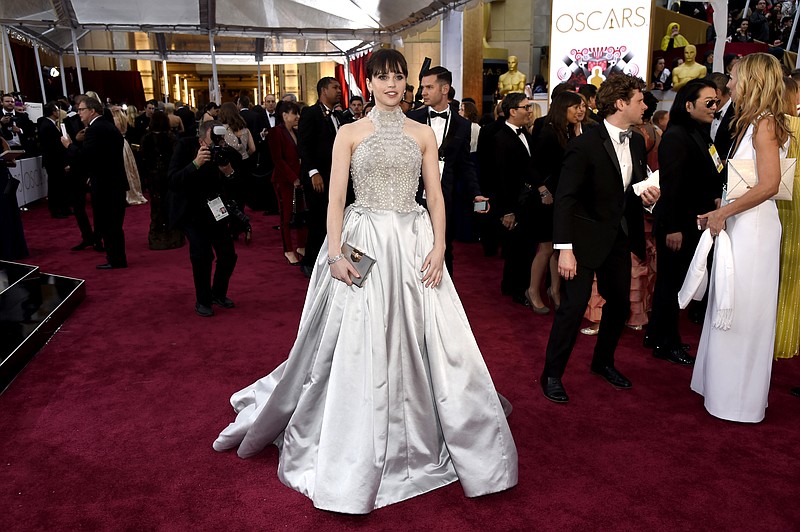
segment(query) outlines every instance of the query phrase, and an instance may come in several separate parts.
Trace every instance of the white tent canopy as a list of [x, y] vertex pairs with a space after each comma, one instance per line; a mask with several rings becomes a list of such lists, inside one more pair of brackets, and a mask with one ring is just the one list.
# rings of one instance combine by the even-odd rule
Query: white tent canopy
[[[444, 12], [474, 4], [476, 0], [98, 0], [1, 0], [0, 5], [0, 24], [56, 54], [73, 53], [73, 35], [81, 55], [197, 63], [210, 61], [209, 35], [213, 35], [216, 59], [219, 64], [252, 64], [258, 61], [277, 63], [337, 60], [370, 48], [377, 43], [397, 42], [402, 35], [425, 29], [436, 22]], [[84, 48], [81, 39], [91, 31], [112, 32], [113, 47], [102, 49]], [[135, 45], [131, 32], [142, 32], [148, 35], [149, 46]]]

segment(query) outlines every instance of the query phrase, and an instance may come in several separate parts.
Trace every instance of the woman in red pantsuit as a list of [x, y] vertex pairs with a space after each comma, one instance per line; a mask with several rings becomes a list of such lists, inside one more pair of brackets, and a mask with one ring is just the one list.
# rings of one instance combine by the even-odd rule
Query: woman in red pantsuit
[[300, 265], [299, 255], [303, 255], [308, 230], [304, 228], [297, 229], [297, 248], [293, 249], [290, 222], [294, 189], [302, 187], [299, 179], [300, 171], [300, 159], [297, 149], [297, 139], [295, 131], [299, 120], [299, 106], [293, 102], [281, 102], [276, 111], [276, 126], [269, 132], [268, 143], [274, 166], [272, 181], [278, 202], [280, 214], [280, 225], [285, 256], [290, 265]]

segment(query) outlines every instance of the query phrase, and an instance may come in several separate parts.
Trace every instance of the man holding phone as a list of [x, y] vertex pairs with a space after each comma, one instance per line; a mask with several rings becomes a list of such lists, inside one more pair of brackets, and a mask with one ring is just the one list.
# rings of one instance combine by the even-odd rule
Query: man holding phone
[[[481, 195], [476, 173], [469, 154], [471, 133], [470, 122], [451, 110], [447, 98], [452, 82], [452, 73], [440, 65], [427, 70], [421, 81], [424, 107], [407, 113], [409, 118], [418, 122], [430, 125], [434, 132], [439, 148], [439, 163], [442, 191], [445, 203], [446, 225], [446, 234], [445, 264], [452, 278], [453, 273], [453, 240], [455, 232], [453, 212], [456, 195], [456, 179], [461, 180], [468, 196], [473, 197], [474, 211], [486, 214], [489, 209], [488, 198]], [[425, 205], [421, 178], [417, 199], [419, 203]]]

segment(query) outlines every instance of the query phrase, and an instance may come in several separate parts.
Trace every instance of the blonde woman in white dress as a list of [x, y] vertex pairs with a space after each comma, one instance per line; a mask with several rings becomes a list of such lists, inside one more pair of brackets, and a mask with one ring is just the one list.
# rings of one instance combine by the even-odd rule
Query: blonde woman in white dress
[[[780, 159], [786, 156], [790, 134], [784, 111], [784, 85], [780, 63], [772, 55], [756, 53], [744, 57], [734, 68], [729, 85], [737, 112], [735, 131], [736, 143], [732, 159], [755, 159], [758, 183], [735, 201], [723, 200], [721, 208], [698, 217], [698, 224], [706, 223], [712, 237], [725, 230], [730, 239], [733, 263], [733, 311], [729, 329], [715, 328], [714, 321], [718, 310], [715, 306], [715, 276], [713, 271], [708, 275], [711, 280], [709, 302], [691, 384], [692, 389], [704, 396], [706, 409], [712, 415], [725, 420], [754, 423], [762, 421], [765, 415], [770, 382], [776, 326], [781, 226], [776, 205], [770, 198], [777, 193], [780, 183]], [[719, 261], [714, 261], [714, 268], [719, 267]]]

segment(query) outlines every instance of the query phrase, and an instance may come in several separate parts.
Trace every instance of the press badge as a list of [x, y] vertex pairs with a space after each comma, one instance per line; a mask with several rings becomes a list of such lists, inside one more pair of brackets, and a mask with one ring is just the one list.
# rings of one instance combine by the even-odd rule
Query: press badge
[[210, 210], [216, 221], [219, 221], [225, 218], [229, 215], [225, 206], [223, 202], [220, 197], [208, 201], [208, 205]]
[[724, 166], [718, 153], [715, 146], [712, 144], [709, 148], [709, 152], [715, 165], [718, 172], [723, 172]]

